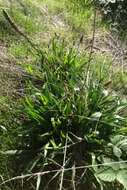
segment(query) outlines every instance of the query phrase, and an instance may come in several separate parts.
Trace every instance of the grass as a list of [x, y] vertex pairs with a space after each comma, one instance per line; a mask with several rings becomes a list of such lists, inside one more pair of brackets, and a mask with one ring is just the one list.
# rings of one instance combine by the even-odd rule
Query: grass
[[[3, 152], [7, 150], [12, 150], [22, 149], [22, 155], [5, 155], [1, 154], [0, 159], [2, 164], [0, 169], [1, 175], [6, 178], [17, 174], [40, 171], [40, 169], [51, 169], [59, 167], [53, 161], [63, 164], [64, 151], [58, 150], [65, 145], [65, 137], [69, 132], [69, 137], [68, 142], [70, 146], [74, 142], [78, 142], [78, 138], [84, 138], [85, 144], [91, 148], [91, 154], [88, 149], [85, 156], [85, 160], [81, 158], [81, 164], [90, 164], [94, 153], [98, 163], [100, 162], [99, 151], [107, 154], [105, 147], [109, 141], [111, 135], [119, 131], [120, 124], [125, 127], [126, 122], [123, 122], [115, 117], [120, 101], [117, 95], [111, 93], [112, 89], [115, 91], [121, 91], [122, 95], [127, 93], [122, 88], [126, 89], [126, 73], [122, 75], [121, 72], [116, 75], [112, 70], [112, 55], [108, 53], [101, 54], [95, 51], [92, 55], [92, 59], [90, 62], [90, 74], [89, 76], [86, 67], [89, 62], [89, 49], [84, 51], [92, 37], [93, 29], [94, 8], [87, 4], [82, 8], [79, 4], [75, 4], [73, 0], [68, 1], [66, 0], [43, 0], [23, 0], [20, 5], [19, 1], [13, 1], [12, 8], [7, 1], [1, 2], [2, 7], [5, 7], [12, 18], [18, 26], [44, 53], [45, 60], [38, 56], [37, 52], [28, 44], [24, 38], [14, 31], [2, 14], [2, 9], [0, 13], [0, 24], [2, 29], [0, 31], [0, 37], [7, 46], [6, 48], [9, 55], [14, 58], [11, 61], [16, 62], [16, 66], [26, 70], [32, 79], [26, 78], [26, 84], [21, 76], [17, 82], [17, 73], [16, 76], [8, 71], [3, 76], [4, 70], [0, 73], [0, 123], [1, 149]], [[75, 149], [79, 150], [80, 146], [74, 148], [75, 161], [70, 156], [70, 150], [67, 150], [67, 156], [70, 160], [70, 164], [65, 167], [75, 167], [80, 163], [76, 160], [80, 158], [78, 150], [77, 152], [78, 158], [76, 158]], [[96, 32], [101, 31], [105, 32], [106, 28], [101, 21], [101, 16], [97, 12]], [[74, 170], [70, 172], [66, 172], [66, 177], [70, 176], [71, 185], [75, 180], [78, 180], [77, 175], [81, 176], [82, 171], [77, 172]], [[36, 189], [36, 180], [31, 179], [27, 184], [25, 180], [23, 189]], [[48, 181], [52, 178], [53, 182], [50, 184], [58, 187], [60, 179], [62, 184], [61, 174], [57, 177], [48, 175]], [[20, 183], [12, 183], [10, 187], [6, 185], [2, 188], [8, 190], [16, 185], [15, 190], [21, 189], [22, 185]], [[88, 170], [87, 176], [83, 177], [87, 179], [91, 176], [95, 178], [93, 170]], [[23, 92], [23, 97], [14, 93], [25, 88]], [[100, 186], [95, 182], [87, 184], [89, 188], [94, 185]], [[47, 184], [45, 176], [39, 185]], [[79, 44], [81, 34], [85, 38], [81, 44]], [[116, 120], [120, 123], [115, 129]], [[86, 77], [90, 80], [82, 82]], [[78, 89], [83, 86], [82, 92]], [[105, 122], [104, 127], [100, 122]], [[75, 130], [74, 126], [79, 129], [79, 131]], [[55, 184], [53, 178], [57, 179]], [[69, 183], [62, 183], [66, 186]], [[109, 92], [108, 97], [105, 93]], [[51, 40], [55, 37], [55, 41]], [[115, 87], [111, 87], [114, 83]], [[26, 99], [22, 99], [25, 95]], [[103, 115], [99, 116], [99, 112]], [[93, 116], [96, 118], [94, 122]], [[34, 151], [37, 147], [38, 151]], [[85, 155], [81, 148], [81, 152]], [[110, 116], [109, 113], [109, 106], [110, 108]], [[32, 151], [29, 155], [29, 150]], [[111, 84], [107, 85], [109, 81]]]
[[126, 81], [127, 83], [126, 71], [123, 73], [122, 73], [118, 71], [117, 73], [116, 71], [113, 82], [113, 86], [114, 90], [115, 90], [122, 95], [125, 96], [127, 95], [127, 88]]

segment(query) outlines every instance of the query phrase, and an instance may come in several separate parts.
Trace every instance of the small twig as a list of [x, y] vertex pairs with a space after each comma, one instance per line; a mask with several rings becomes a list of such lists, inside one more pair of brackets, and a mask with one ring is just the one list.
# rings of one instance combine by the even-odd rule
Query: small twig
[[63, 162], [62, 171], [60, 185], [60, 189], [58, 190], [62, 190], [63, 184], [64, 170], [65, 170], [64, 166], [65, 167], [66, 160], [67, 148], [68, 134], [67, 132], [66, 137], [65, 147], [64, 154]]
[[75, 163], [74, 164], [72, 168], [72, 182], [73, 190], [76, 190], [75, 177], [76, 176]]
[[89, 57], [89, 63], [90, 63], [92, 56], [94, 45], [95, 38], [96, 26], [96, 8], [94, 11], [93, 25], [93, 31], [91, 43], [91, 47]]
[[[93, 30], [91, 42], [90, 49], [89, 57], [86, 70], [86, 74], [84, 79], [84, 83], [86, 83], [88, 86], [89, 76], [90, 65], [91, 61], [94, 47], [95, 36], [96, 28], [96, 9], [94, 9], [94, 13], [93, 24]], [[84, 84], [82, 85], [84, 86]]]
[[[21, 180], [27, 178], [31, 176], [31, 177], [35, 177], [39, 175], [44, 176], [42, 175], [58, 172], [62, 172], [63, 169], [58, 169], [60, 170], [53, 170], [42, 172], [35, 173], [23, 175], [14, 177], [7, 180], [3, 181], [0, 185], [1, 186], [9, 182], [21, 179]], [[127, 160], [123, 160], [125, 161], [108, 162], [110, 163], [97, 164], [93, 165], [94, 164], [88, 165], [75, 167], [76, 170], [81, 169], [90, 168], [102, 166], [112, 166], [110, 165], [114, 164], [112, 165], [117, 164], [127, 163]], [[74, 168], [70, 167], [72, 168], [64, 168], [64, 171], [70, 171]]]

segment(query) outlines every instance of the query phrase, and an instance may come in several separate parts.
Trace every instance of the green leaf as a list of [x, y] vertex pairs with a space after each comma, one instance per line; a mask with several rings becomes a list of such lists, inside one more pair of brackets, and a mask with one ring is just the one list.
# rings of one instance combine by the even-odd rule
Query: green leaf
[[121, 141], [125, 139], [125, 136], [121, 135], [118, 135], [114, 136], [112, 139], [111, 137], [111, 142], [115, 145]]
[[116, 178], [116, 174], [115, 170], [114, 170], [111, 168], [107, 168], [103, 170], [102, 170], [96, 174], [97, 177], [103, 181], [108, 182], [113, 182]]
[[120, 169], [127, 169], [127, 163], [119, 163]]
[[100, 112], [96, 112], [92, 114], [91, 117], [91, 118], [99, 120], [102, 115], [102, 113]]
[[52, 125], [55, 129], [56, 127], [56, 123], [54, 117], [52, 117], [51, 120]]
[[55, 142], [55, 141], [51, 139], [50, 141], [54, 149], [57, 149], [58, 147]]
[[116, 157], [119, 158], [122, 156], [122, 153], [121, 149], [116, 146], [113, 146], [113, 152]]
[[118, 162], [117, 164], [113, 162], [115, 162], [116, 161], [112, 159], [107, 157], [103, 157], [103, 162], [106, 164], [107, 163], [111, 164], [109, 165], [113, 170], [118, 171], [120, 167]]
[[[14, 155], [18, 153], [18, 152], [18, 150], [8, 150], [4, 152], [2, 151], [0, 151], [1, 154], [10, 155]], [[22, 152], [23, 151], [19, 151], [21, 154]]]
[[49, 143], [47, 143], [44, 148], [44, 158], [46, 158], [48, 151]]
[[6, 126], [5, 128], [3, 125], [0, 125], [0, 127], [3, 131], [7, 132]]
[[120, 170], [117, 174], [117, 180], [123, 185], [126, 190], [127, 188], [127, 170]]
[[[48, 98], [40, 93], [40, 98], [43, 104], [46, 105], [47, 105], [49, 100], [48, 99]], [[37, 94], [36, 93], [36, 95], [37, 95]]]
[[122, 142], [120, 147], [123, 151], [127, 152], [127, 139], [123, 141]]
[[63, 131], [60, 131], [61, 137], [65, 139], [66, 137], [66, 136]]
[[97, 166], [94, 165], [97, 165], [96, 158], [95, 154], [93, 153], [91, 154], [92, 158], [92, 163], [93, 167], [92, 167], [96, 173], [98, 171]]
[[46, 133], [45, 133], [39, 136], [42, 140], [43, 138], [49, 136], [51, 134], [48, 132]]

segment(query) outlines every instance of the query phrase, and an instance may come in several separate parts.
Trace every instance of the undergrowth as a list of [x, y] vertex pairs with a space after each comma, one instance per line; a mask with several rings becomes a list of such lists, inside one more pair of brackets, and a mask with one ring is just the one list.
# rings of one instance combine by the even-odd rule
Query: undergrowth
[[[83, 33], [88, 34], [92, 33], [93, 25], [94, 9], [91, 5], [91, 1], [78, 1], [70, 0], [69, 3], [60, 1], [51, 1], [46, 0], [45, 2], [28, 1], [26, 6], [24, 0], [21, 5], [18, 0], [15, 5], [18, 9], [10, 7], [9, 13], [20, 28], [36, 42], [40, 44], [39, 48], [41, 49], [43, 40], [41, 35], [47, 30], [50, 34], [52, 32], [51, 36], [46, 38], [43, 50], [38, 56], [18, 34], [14, 35], [13, 29], [8, 24], [4, 17], [0, 16], [2, 29], [1, 37], [5, 33], [4, 38], [9, 42], [9, 50], [17, 60], [17, 64], [22, 62], [27, 71], [27, 75], [25, 88], [22, 99], [17, 99], [18, 105], [10, 107], [11, 103], [5, 106], [6, 98], [0, 97], [1, 108], [0, 111], [1, 154], [0, 159], [2, 164], [0, 169], [1, 173], [1, 182], [14, 176], [23, 175], [16, 179], [1, 185], [2, 190], [34, 189], [38, 190], [43, 188], [48, 189], [73, 189], [106, 190], [111, 189], [120, 190], [127, 189], [126, 179], [127, 169], [126, 161], [127, 153], [127, 142], [126, 138], [127, 132], [126, 107], [127, 103], [125, 99], [118, 96], [117, 91], [121, 86], [121, 82], [125, 86], [126, 77], [118, 73], [116, 77], [117, 81], [113, 80], [111, 73], [111, 61], [110, 56], [107, 56], [104, 63], [104, 56], [100, 57], [95, 53], [86, 51], [84, 54], [71, 45], [74, 44], [76, 35]], [[51, 25], [50, 19], [54, 22], [54, 18], [59, 20], [61, 25], [63, 20], [65, 29], [62, 33], [56, 34], [56, 38], [51, 40], [54, 33], [58, 31], [57, 21]], [[41, 22], [45, 14], [48, 21]], [[117, 85], [113, 88], [109, 87], [112, 82]], [[68, 37], [64, 40], [58, 39], [60, 36]], [[44, 6], [42, 11], [39, 6], [43, 4]], [[12, 35], [13, 42], [9, 39]], [[38, 174], [33, 174], [36, 172], [41, 172]], [[29, 177], [25, 177], [28, 173]], [[5, 28], [3, 23], [6, 23]], [[41, 37], [38, 37], [38, 32]], [[61, 21], [61, 14], [63, 19]]]
[[[76, 53], [73, 48], [69, 49], [65, 47], [64, 42], [58, 42], [55, 38], [50, 45], [44, 57], [38, 63], [35, 67], [31, 67], [31, 74], [35, 75], [36, 81], [31, 81], [28, 85], [27, 96], [25, 97], [24, 110], [26, 114], [26, 118], [23, 123], [22, 129], [19, 134], [22, 143], [18, 146], [17, 142], [17, 150], [21, 150], [17, 157], [19, 172], [24, 174], [37, 172], [51, 171], [48, 174], [40, 176], [39, 188], [45, 187], [48, 189], [60, 189], [61, 185], [66, 189], [83, 189], [97, 189], [102, 188], [107, 189], [110, 187], [116, 189], [115, 181], [120, 182], [119, 189], [122, 188], [122, 184], [126, 189], [126, 183], [124, 183], [124, 176], [126, 172], [126, 164], [121, 163], [118, 168], [118, 164], [114, 165], [109, 165], [103, 166], [103, 164], [107, 163], [122, 161], [126, 160], [126, 135], [125, 131], [126, 127], [126, 119], [124, 116], [124, 111], [126, 108], [126, 102], [122, 101], [115, 93], [109, 91], [103, 84], [104, 77], [98, 79], [97, 74], [92, 68], [91, 62], [87, 54], [84, 58]], [[36, 188], [36, 180], [30, 181], [30, 184]], [[94, 165], [102, 164], [101, 167], [94, 167]], [[28, 187], [24, 179], [24, 189], [26, 184], [27, 189]], [[52, 174], [51, 170], [57, 170]], [[112, 182], [110, 185], [104, 182]], [[116, 138], [117, 144], [113, 143]], [[67, 183], [66, 179], [67, 179], [71, 182]], [[122, 169], [119, 168], [124, 168], [124, 174]], [[87, 168], [88, 165], [92, 166]], [[62, 171], [64, 175], [62, 176]]]

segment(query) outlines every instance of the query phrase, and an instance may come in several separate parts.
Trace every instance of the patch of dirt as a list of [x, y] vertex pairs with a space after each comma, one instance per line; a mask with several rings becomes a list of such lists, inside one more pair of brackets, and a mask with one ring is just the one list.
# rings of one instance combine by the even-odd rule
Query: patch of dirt
[[[112, 64], [115, 70], [116, 69], [127, 69], [127, 48], [125, 44], [120, 40], [118, 36], [113, 34], [110, 32], [105, 32], [103, 33], [99, 31], [96, 31], [95, 33], [93, 49], [93, 52], [97, 54], [101, 54], [109, 56], [113, 57], [112, 58]], [[89, 51], [91, 47], [92, 41], [92, 36], [87, 36], [85, 37], [83, 33], [82, 35], [82, 39], [83, 39], [80, 47], [80, 51]], [[79, 41], [80, 43], [80, 38]]]
[[8, 54], [6, 44], [0, 42], [0, 96], [7, 96], [15, 97], [18, 93], [20, 87], [21, 89], [22, 74], [22, 70], [16, 66], [14, 59]]
[[53, 26], [60, 29], [66, 30], [70, 27], [68, 26], [67, 25], [63, 19], [62, 20], [63, 16], [64, 15], [60, 14], [58, 15], [51, 16], [53, 17], [51, 18]]
[[94, 43], [96, 50], [97, 50], [101, 53], [107, 53], [112, 55], [112, 62], [113, 66], [120, 68], [121, 67], [126, 68], [127, 54], [127, 49], [125, 45], [119, 38], [117, 35], [111, 33], [111, 32], [107, 32], [104, 34], [95, 35], [95, 43]]

